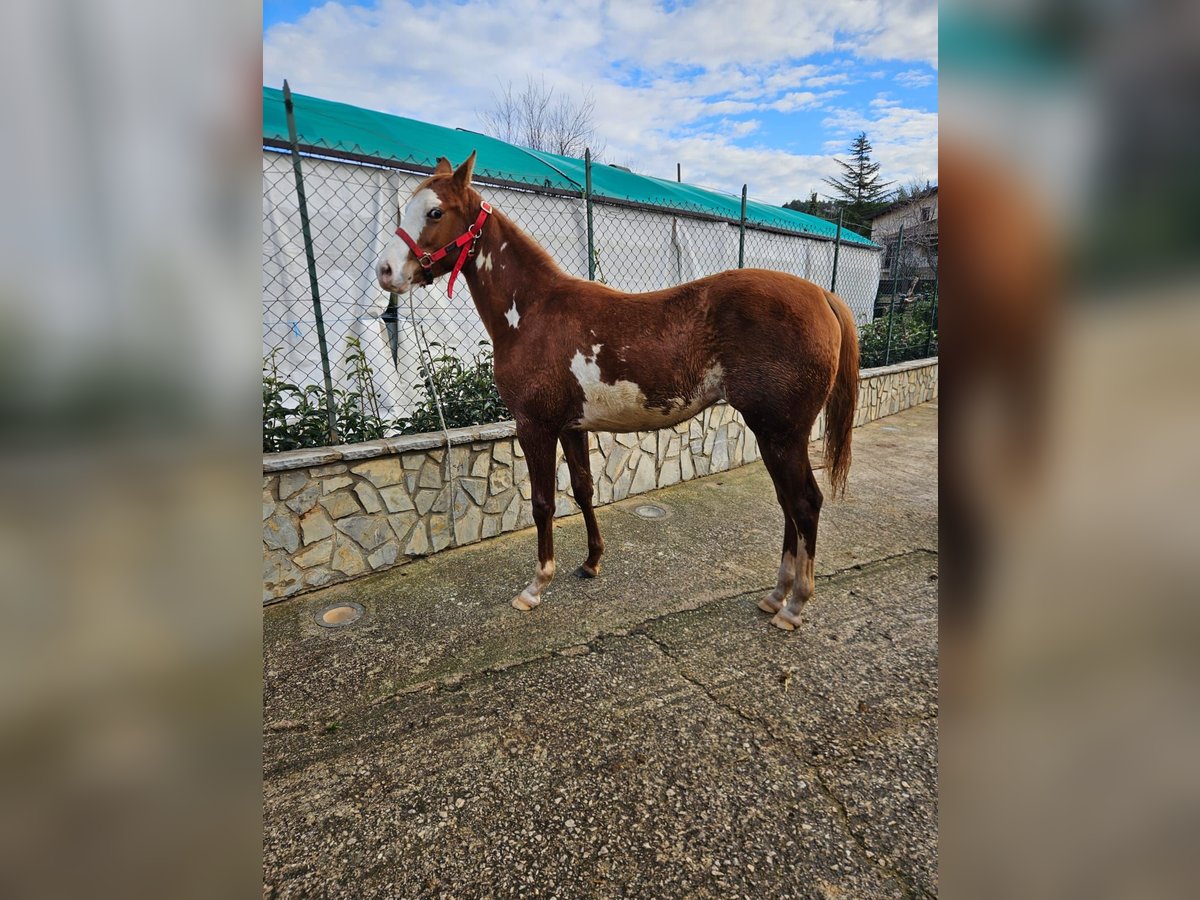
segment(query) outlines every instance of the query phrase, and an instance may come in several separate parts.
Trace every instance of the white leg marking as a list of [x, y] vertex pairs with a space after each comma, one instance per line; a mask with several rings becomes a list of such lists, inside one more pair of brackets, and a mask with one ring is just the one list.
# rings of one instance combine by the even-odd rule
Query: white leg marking
[[555, 571], [555, 563], [552, 558], [543, 566], [539, 567], [534, 579], [512, 602], [513, 607], [519, 610], [528, 611], [541, 604], [541, 593], [554, 577]]
[[796, 576], [796, 558], [792, 553], [788, 552], [783, 554], [777, 576], [777, 584], [774, 590], [757, 605], [764, 611], [774, 613], [778, 612], [791, 593]]
[[812, 558], [808, 554], [804, 544], [804, 540], [801, 536], [798, 540], [798, 548], [796, 566], [796, 579], [794, 584], [792, 602], [797, 611], [810, 599], [815, 590], [814, 563]]
[[802, 624], [801, 613], [803, 606], [811, 597], [814, 591], [814, 577], [813, 562], [806, 552], [803, 537], [799, 537], [797, 555], [795, 563], [796, 576], [791, 597], [785, 606], [779, 610], [770, 623], [784, 630], [793, 630]]

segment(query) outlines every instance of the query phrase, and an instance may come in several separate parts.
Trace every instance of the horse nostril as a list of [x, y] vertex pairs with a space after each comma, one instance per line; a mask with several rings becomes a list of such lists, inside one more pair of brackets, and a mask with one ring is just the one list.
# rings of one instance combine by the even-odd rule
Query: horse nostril
[[378, 277], [381, 279], [390, 279], [392, 274], [391, 266], [386, 262], [381, 262], [378, 267]]

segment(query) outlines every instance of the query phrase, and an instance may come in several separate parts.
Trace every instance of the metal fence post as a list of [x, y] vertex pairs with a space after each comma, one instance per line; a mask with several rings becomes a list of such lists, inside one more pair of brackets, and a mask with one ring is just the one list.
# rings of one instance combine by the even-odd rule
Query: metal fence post
[[938, 291], [938, 274], [936, 268], [934, 273], [933, 294], [930, 314], [927, 326], [927, 336], [923, 356], [928, 358], [932, 341], [932, 333], [937, 315], [938, 301], [939, 296]]
[[892, 293], [889, 308], [887, 333], [886, 338], [884, 366], [890, 363], [895, 307], [898, 282], [898, 271], [903, 248], [903, 238], [904, 226], [900, 225], [898, 236], [897, 252], [893, 260], [892, 273]]
[[836, 293], [836, 284], [839, 256], [844, 210], [839, 208], [839, 215], [835, 237], [830, 293]]
[[595, 281], [595, 259], [593, 213], [592, 190], [592, 166], [590, 148], [586, 148], [585, 153], [585, 198], [587, 229], [588, 275], [589, 280]]
[[747, 198], [747, 185], [744, 183], [741, 195], [741, 206], [739, 226], [739, 236], [738, 269], [744, 268], [744, 252]]
[[302, 173], [292, 97], [289, 85], [286, 79], [283, 84], [283, 92], [300, 218], [307, 262], [317, 335], [326, 392], [326, 407], [330, 440], [330, 445], [338, 443], [336, 408], [320, 298], [316, 266]]

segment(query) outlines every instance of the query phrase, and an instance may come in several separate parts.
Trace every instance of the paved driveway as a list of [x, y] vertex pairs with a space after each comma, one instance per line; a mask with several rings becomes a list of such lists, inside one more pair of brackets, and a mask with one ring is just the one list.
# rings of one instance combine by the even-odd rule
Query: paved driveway
[[[600, 579], [585, 581], [560, 574], [537, 611], [521, 615], [508, 604], [535, 567], [533, 531], [510, 534], [265, 609], [265, 895], [275, 897], [917, 897], [937, 894], [937, 409], [928, 404], [856, 429], [850, 498], [826, 502], [818, 548], [816, 596], [806, 609], [807, 626], [789, 635], [772, 628], [754, 604], [774, 583], [783, 521], [762, 463], [624, 501], [598, 511], [608, 550]], [[585, 555], [582, 521], [576, 516], [558, 521], [558, 571], [568, 574]], [[367, 610], [359, 624], [336, 631], [315, 626], [314, 612], [341, 600], [357, 602]], [[670, 514], [650, 521], [632, 512], [649, 501]]]

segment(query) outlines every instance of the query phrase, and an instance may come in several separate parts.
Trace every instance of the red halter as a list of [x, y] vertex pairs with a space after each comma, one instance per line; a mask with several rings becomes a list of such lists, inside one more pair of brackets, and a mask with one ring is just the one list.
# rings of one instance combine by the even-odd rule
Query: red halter
[[445, 257], [451, 249], [469, 245], [464, 252], [460, 252], [454, 263], [448, 283], [447, 293], [451, 298], [455, 281], [467, 258], [474, 253], [476, 241], [479, 239], [484, 223], [493, 210], [487, 202], [482, 202], [480, 212], [474, 223], [461, 235], [436, 251], [425, 251], [417, 243], [403, 228], [398, 227], [395, 232], [408, 246], [424, 269], [430, 270], [434, 263]]

